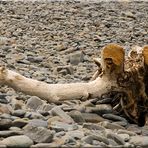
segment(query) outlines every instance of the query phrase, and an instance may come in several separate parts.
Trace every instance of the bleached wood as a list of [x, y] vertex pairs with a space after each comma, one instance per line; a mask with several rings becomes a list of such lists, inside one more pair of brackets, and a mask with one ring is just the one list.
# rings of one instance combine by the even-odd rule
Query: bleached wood
[[0, 79], [1, 83], [2, 83], [10, 87], [11, 87], [17, 91], [20, 91], [26, 94], [40, 97], [40, 98], [48, 101], [49, 102], [56, 102], [65, 100], [80, 99], [85, 100], [90, 98], [99, 97], [103, 94], [107, 92], [113, 88], [113, 86], [115, 87], [117, 86], [115, 80], [109, 80], [107, 79], [109, 78], [104, 75], [101, 79], [99, 76], [96, 80], [86, 83], [80, 83], [60, 84], [47, 84], [47, 83], [32, 79], [24, 77], [18, 73], [11, 70], [6, 69], [3, 67], [1, 67], [0, 70]]

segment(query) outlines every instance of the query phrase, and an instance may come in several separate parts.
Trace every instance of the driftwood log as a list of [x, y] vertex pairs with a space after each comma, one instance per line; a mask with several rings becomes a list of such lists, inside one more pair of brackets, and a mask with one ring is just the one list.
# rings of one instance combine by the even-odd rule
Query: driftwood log
[[127, 57], [125, 57], [125, 53], [124, 48], [116, 44], [109, 44], [102, 49], [101, 56], [101, 62], [95, 59], [95, 63], [98, 65], [98, 69], [93, 76], [91, 82], [81, 83], [59, 84], [49, 84], [39, 81], [25, 77], [16, 72], [9, 70], [4, 67], [0, 67], [0, 83], [8, 86], [13, 88], [17, 91], [20, 91], [26, 94], [31, 95], [37, 96], [41, 98], [50, 102], [58, 103], [60, 101], [76, 99], [86, 100], [92, 98], [101, 98], [101, 96], [115, 94], [115, 93], [120, 94], [117, 99], [113, 106], [115, 110], [126, 115], [130, 120], [139, 125], [142, 126], [145, 124], [145, 121], [147, 110], [148, 80], [148, 45], [142, 48], [136, 47], [130, 51]]

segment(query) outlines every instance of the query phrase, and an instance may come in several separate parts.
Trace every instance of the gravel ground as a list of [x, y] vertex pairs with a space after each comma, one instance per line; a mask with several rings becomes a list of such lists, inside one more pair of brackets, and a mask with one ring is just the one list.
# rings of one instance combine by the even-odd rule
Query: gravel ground
[[[28, 77], [33, 78], [50, 83], [64, 83], [84, 81], [89, 81], [97, 67], [93, 62], [93, 57], [100, 57], [100, 49], [108, 43], [117, 43], [123, 46], [128, 51], [132, 46], [136, 45], [143, 46], [148, 44], [148, 1], [127, 1], [91, 2], [67, 1], [45, 2], [20, 2], [0, 1], [0, 55], [1, 65], [5, 65], [10, 69], [14, 70]], [[39, 98], [29, 96], [16, 92], [10, 88], [4, 86], [0, 88], [0, 112], [3, 112], [0, 116], [0, 133], [1, 145], [15, 147], [13, 146], [50, 147], [58, 146], [67, 147], [74, 147], [78, 146], [83, 147], [89, 146], [96, 147], [110, 147], [121, 146], [128, 147], [143, 146], [148, 147], [148, 126], [141, 127], [129, 123], [125, 118], [119, 116], [115, 117], [109, 104], [93, 104], [90, 102], [85, 104], [79, 101], [71, 102], [65, 102], [60, 106], [53, 104], [49, 104], [40, 100]], [[105, 111], [100, 114], [102, 107]], [[84, 111], [83, 107], [89, 109]], [[94, 109], [90, 108], [92, 105]]]

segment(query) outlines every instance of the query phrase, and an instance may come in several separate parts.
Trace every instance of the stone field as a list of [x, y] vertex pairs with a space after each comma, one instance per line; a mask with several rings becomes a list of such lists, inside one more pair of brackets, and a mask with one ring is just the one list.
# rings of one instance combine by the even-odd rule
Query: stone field
[[[93, 61], [93, 58], [100, 57], [100, 49], [109, 43], [116, 43], [124, 47], [127, 52], [130, 49], [135, 45], [143, 46], [148, 44], [148, 1], [131, 1], [127, 0], [117, 1], [76, 1], [70, 0], [68, 1], [4, 1], [0, 1], [0, 65], [15, 71], [27, 77], [50, 83], [88, 82], [97, 69], [97, 67]], [[148, 147], [148, 127], [147, 123], [144, 127], [139, 127], [135, 124], [129, 122], [127, 118], [118, 114], [114, 113], [112, 106], [110, 104], [112, 98], [105, 98], [106, 101], [95, 98], [84, 102], [79, 100], [65, 101], [58, 105], [53, 103], [46, 102], [35, 96], [24, 95], [23, 93], [17, 92], [6, 86], [0, 86], [0, 148], [11, 147], [29, 147], [33, 148], [50, 147], [127, 147], [134, 147], [132, 148]]]

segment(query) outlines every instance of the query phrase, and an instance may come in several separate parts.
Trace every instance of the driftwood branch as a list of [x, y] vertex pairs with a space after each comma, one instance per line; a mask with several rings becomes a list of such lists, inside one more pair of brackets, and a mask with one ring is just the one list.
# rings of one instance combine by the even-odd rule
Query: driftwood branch
[[65, 100], [79, 99], [86, 100], [92, 98], [100, 98], [100, 96], [117, 91], [118, 93], [122, 94], [116, 102], [114, 107], [112, 108], [119, 109], [119, 106], [126, 116], [134, 122], [142, 126], [145, 124], [145, 118], [147, 111], [148, 79], [148, 45], [142, 48], [136, 47], [129, 52], [128, 57], [125, 58], [125, 53], [124, 49], [120, 46], [115, 44], [109, 44], [102, 49], [101, 56], [101, 62], [97, 59], [94, 60], [98, 67], [98, 69], [93, 76], [91, 82], [81, 83], [59, 84], [49, 84], [39, 81], [25, 77], [16, 72], [9, 70], [4, 67], [0, 67], [0, 83], [8, 86], [13, 88], [17, 91], [20, 91], [26, 94], [31, 95], [37, 96], [49, 102], [59, 103], [57, 102]]
[[[107, 92], [112, 90], [112, 89], [117, 87], [116, 78], [117, 73], [118, 74], [119, 70], [122, 71], [123, 69], [123, 65], [124, 51], [122, 47], [113, 44], [108, 46], [103, 49], [102, 54], [102, 61], [103, 61], [102, 65], [103, 65], [102, 69], [103, 73], [101, 77], [98, 77], [94, 80], [87, 83], [81, 83], [61, 84], [49, 84], [39, 81], [33, 79], [27, 78], [13, 71], [7, 69], [3, 67], [0, 68], [0, 82], [11, 87], [18, 91], [20, 91], [26, 94], [31, 95], [37, 96], [49, 102], [57, 102], [65, 100], [75, 99], [79, 99], [86, 100], [90, 98], [100, 97], [102, 94], [107, 93]], [[111, 57], [107, 57], [108, 55], [106, 54], [112, 54], [110, 53], [115, 52], [114, 49], [121, 57], [120, 61], [115, 61], [117, 65], [117, 69], [118, 70], [114, 70], [111, 68], [116, 68], [115, 65], [112, 60]], [[110, 65], [113, 64], [114, 64], [114, 65]]]

